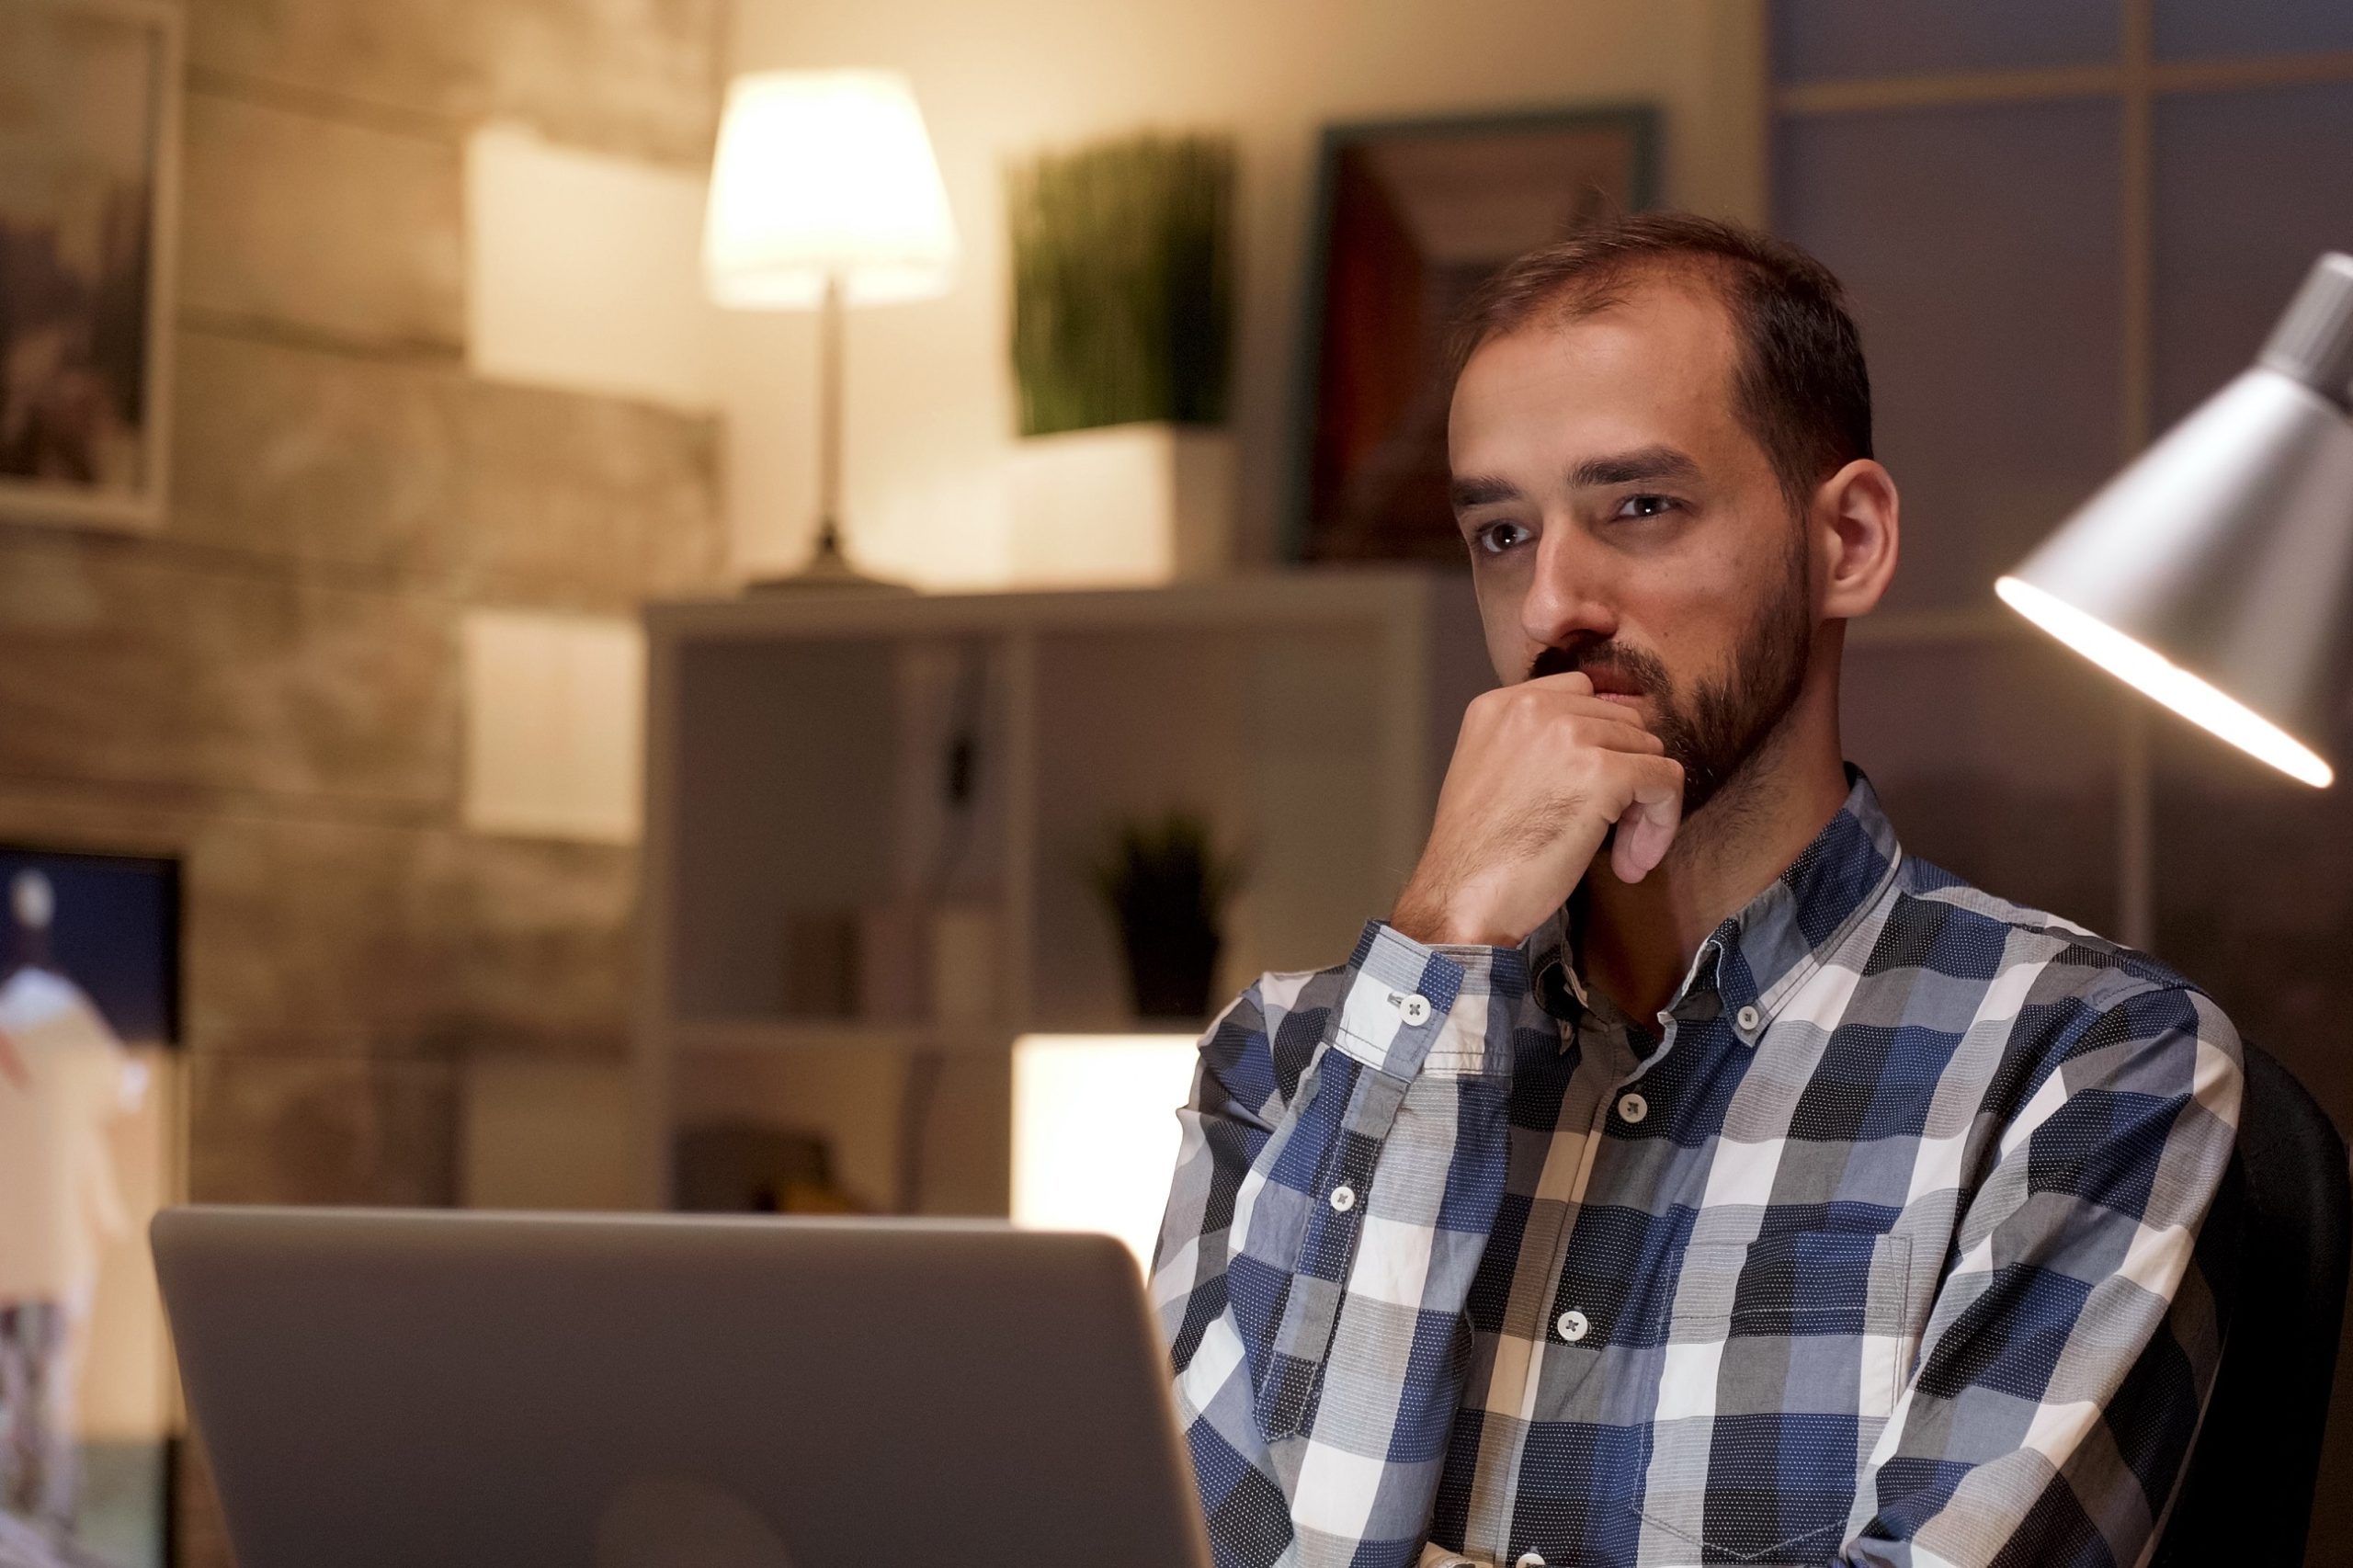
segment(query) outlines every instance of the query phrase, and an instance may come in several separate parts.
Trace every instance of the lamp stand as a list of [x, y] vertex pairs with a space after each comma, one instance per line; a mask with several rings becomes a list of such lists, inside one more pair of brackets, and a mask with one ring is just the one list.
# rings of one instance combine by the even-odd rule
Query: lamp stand
[[819, 485], [819, 528], [811, 558], [798, 571], [784, 575], [754, 579], [746, 585], [746, 592], [758, 594], [850, 590], [912, 594], [913, 585], [863, 574], [851, 563], [842, 547], [838, 519], [841, 464], [844, 300], [839, 274], [827, 273], [820, 312]]

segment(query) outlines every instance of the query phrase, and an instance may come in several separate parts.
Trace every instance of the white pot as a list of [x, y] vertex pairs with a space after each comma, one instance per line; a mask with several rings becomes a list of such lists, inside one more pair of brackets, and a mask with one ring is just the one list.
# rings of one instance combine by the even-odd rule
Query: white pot
[[1154, 585], [1219, 575], [1231, 563], [1234, 510], [1233, 438], [1224, 430], [1157, 423], [1137, 423], [1022, 439], [1016, 443], [1007, 475], [1012, 530], [1010, 563], [1016, 584], [1055, 586]]

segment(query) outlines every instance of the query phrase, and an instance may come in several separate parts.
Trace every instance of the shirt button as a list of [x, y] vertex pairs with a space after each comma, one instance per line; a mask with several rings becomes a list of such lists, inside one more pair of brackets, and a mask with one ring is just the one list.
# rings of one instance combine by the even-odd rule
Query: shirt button
[[1629, 1124], [1639, 1124], [1646, 1118], [1648, 1108], [1646, 1099], [1638, 1093], [1630, 1092], [1620, 1096], [1617, 1104], [1617, 1109], [1620, 1118]]
[[1746, 1032], [1756, 1030], [1760, 1021], [1761, 1016], [1757, 1008], [1752, 1005], [1741, 1006], [1736, 1016], [1736, 1022], [1740, 1030]]
[[1408, 1026], [1418, 1027], [1427, 1022], [1432, 1013], [1431, 1005], [1426, 997], [1418, 994], [1404, 995], [1397, 1004], [1399, 1013]]
[[1564, 1341], [1574, 1343], [1581, 1340], [1588, 1334], [1589, 1323], [1585, 1314], [1574, 1309], [1561, 1313], [1556, 1322], [1556, 1327], [1560, 1335]]
[[1336, 1211], [1345, 1213], [1352, 1209], [1356, 1200], [1356, 1195], [1351, 1187], [1344, 1184], [1334, 1188], [1329, 1197], [1330, 1207]]

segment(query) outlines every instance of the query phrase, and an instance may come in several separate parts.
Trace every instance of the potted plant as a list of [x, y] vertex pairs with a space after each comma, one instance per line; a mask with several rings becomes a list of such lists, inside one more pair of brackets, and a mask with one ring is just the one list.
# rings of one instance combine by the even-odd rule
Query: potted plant
[[1009, 473], [1016, 570], [1033, 582], [1150, 582], [1214, 574], [1231, 554], [1233, 455], [1227, 432], [1233, 313], [1233, 148], [1226, 138], [1143, 133], [1039, 156], [1007, 171], [1008, 221], [1012, 253], [1011, 357], [1018, 392], [1020, 436]]
[[1176, 809], [1156, 819], [1142, 819], [1120, 824], [1109, 852], [1093, 866], [1094, 881], [1113, 916], [1127, 963], [1133, 1013], [1142, 1019], [1201, 1021], [1209, 1012], [1222, 936], [1222, 914], [1243, 878], [1239, 860], [1216, 854], [1206, 820], [1197, 812]]

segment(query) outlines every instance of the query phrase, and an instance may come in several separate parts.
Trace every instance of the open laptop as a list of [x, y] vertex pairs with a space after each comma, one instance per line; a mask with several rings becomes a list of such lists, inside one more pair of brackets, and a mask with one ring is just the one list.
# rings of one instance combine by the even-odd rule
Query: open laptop
[[1133, 1256], [1104, 1235], [1019, 1232], [1001, 1223], [181, 1208], [154, 1220], [153, 1245], [194, 1422], [205, 1442], [240, 1568], [858, 1568], [900, 1563], [984, 1568], [1208, 1568], [1210, 1552]]

